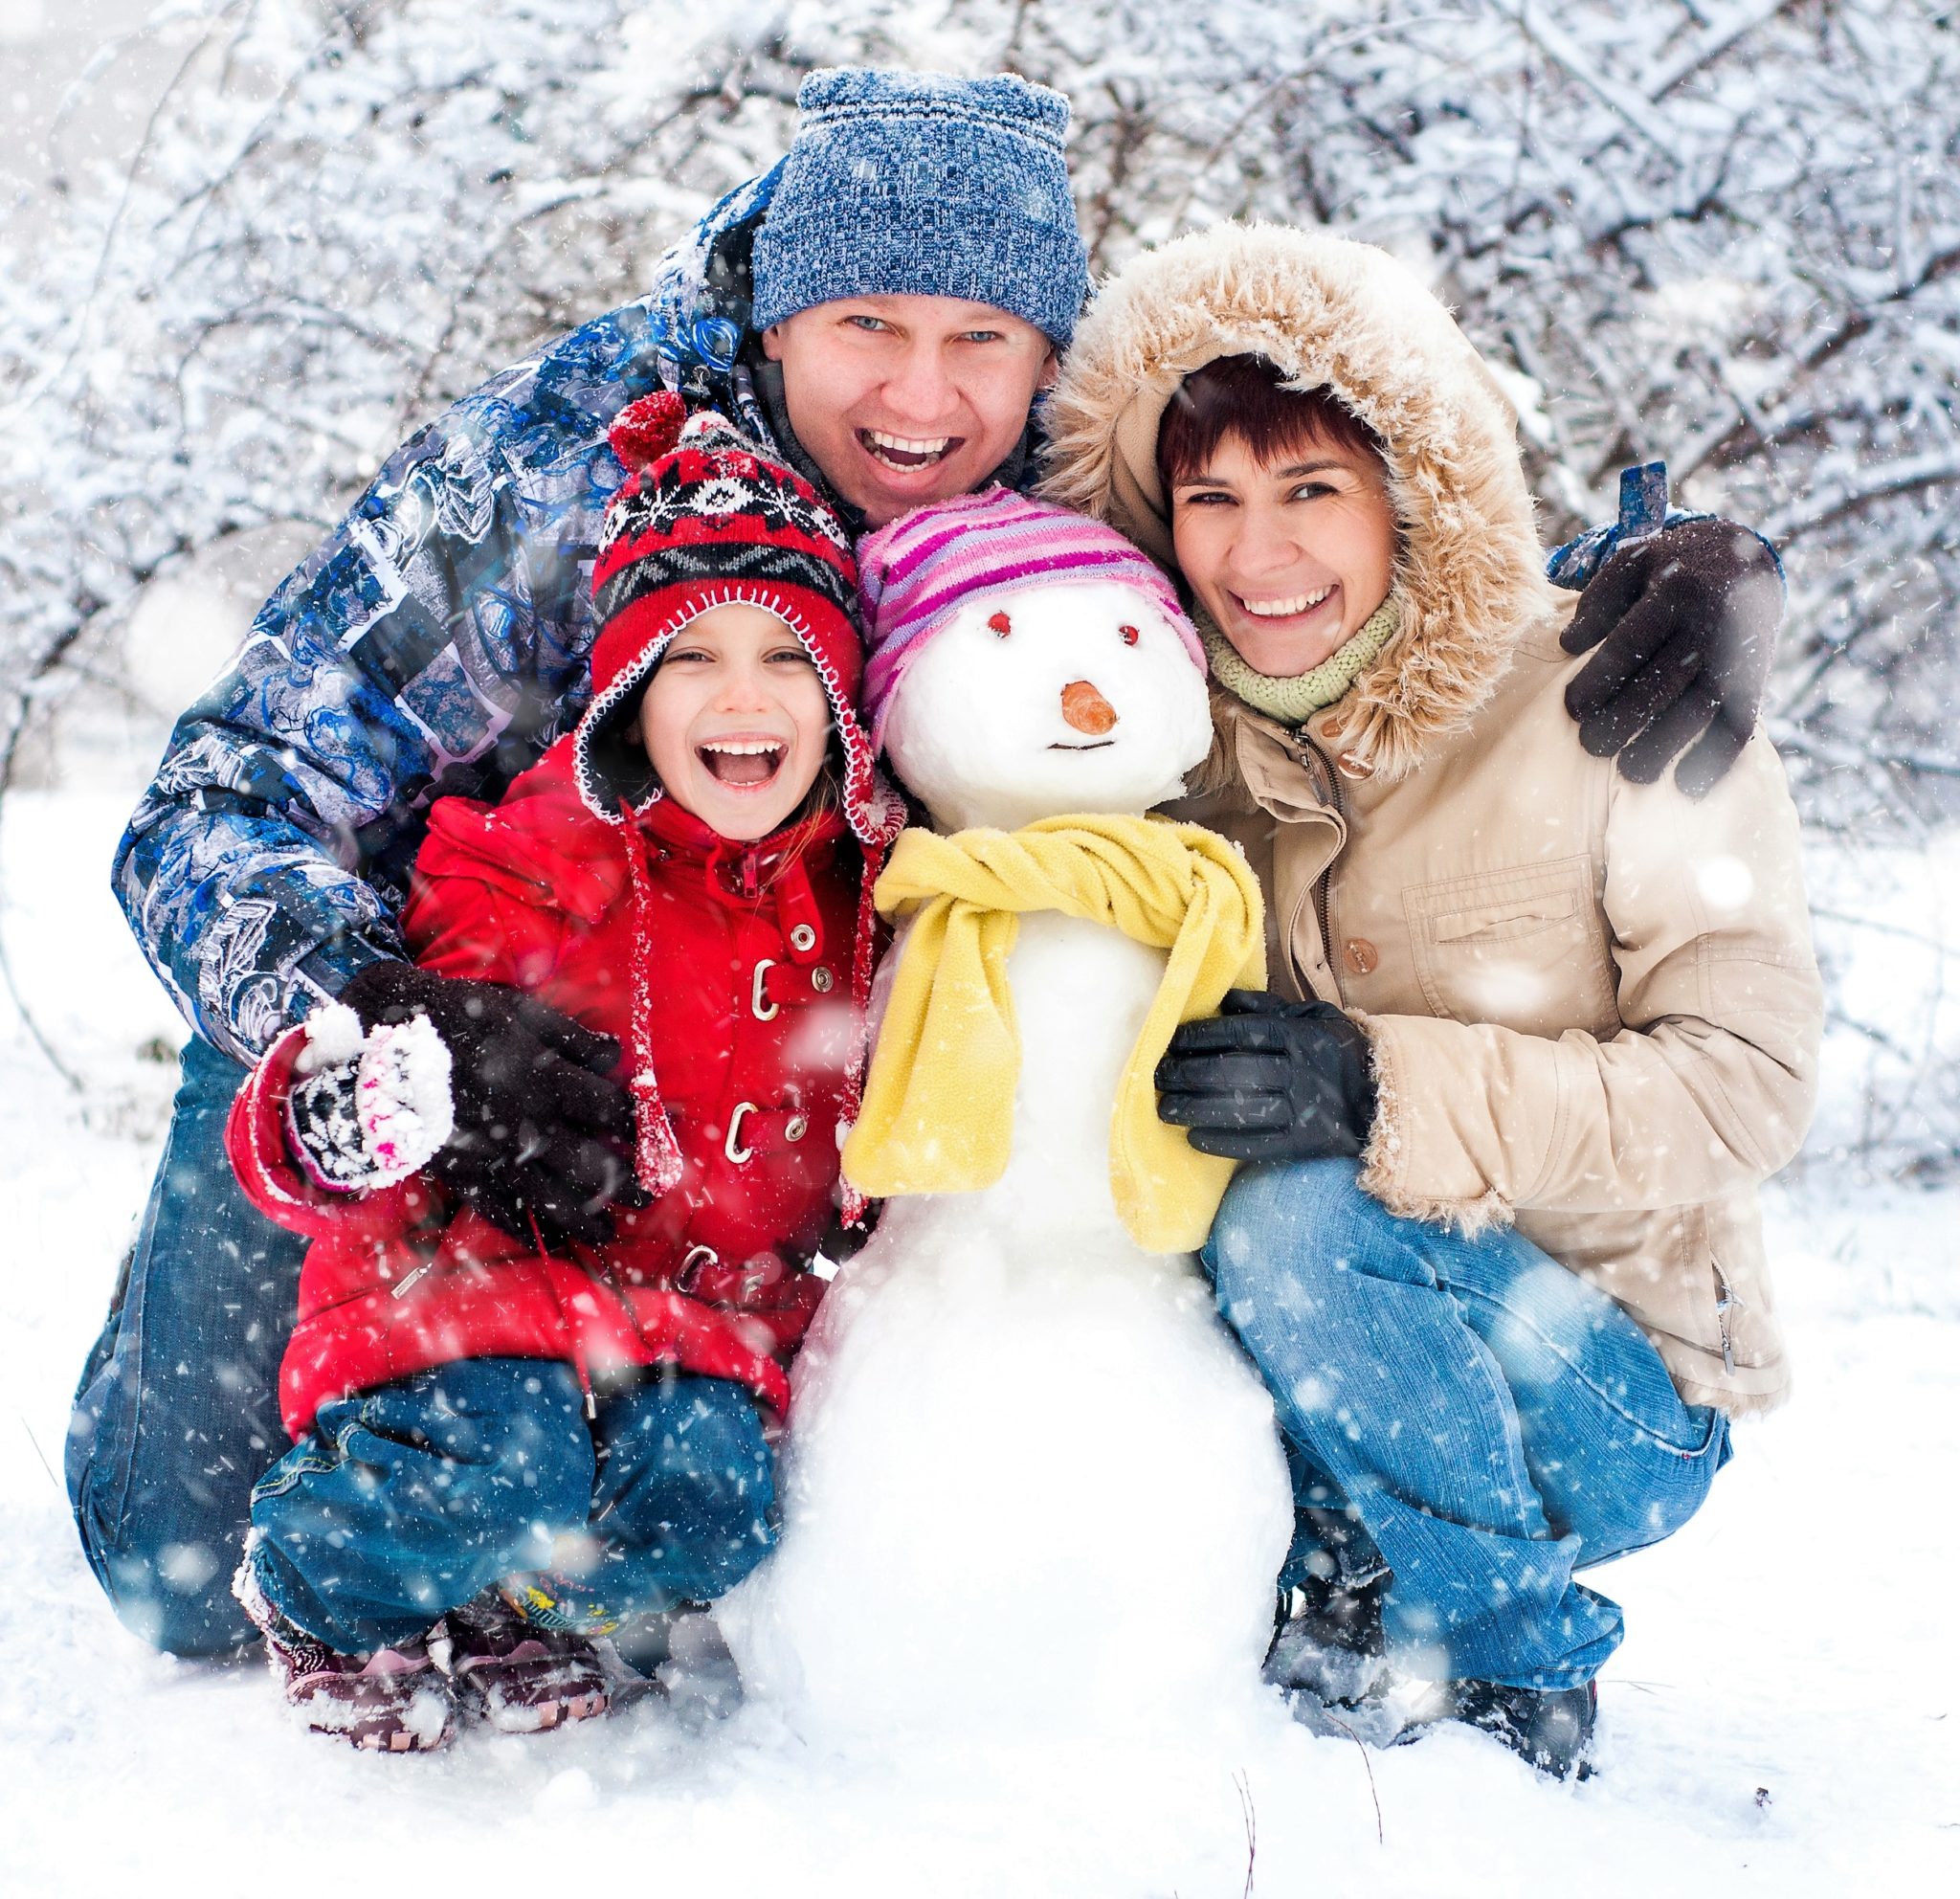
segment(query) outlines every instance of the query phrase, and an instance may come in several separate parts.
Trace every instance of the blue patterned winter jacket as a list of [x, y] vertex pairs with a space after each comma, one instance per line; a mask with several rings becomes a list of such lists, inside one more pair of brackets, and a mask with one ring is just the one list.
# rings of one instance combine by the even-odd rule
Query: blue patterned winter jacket
[[[149, 961], [199, 1035], [248, 1062], [370, 960], [406, 954], [395, 922], [432, 800], [452, 793], [491, 800], [574, 722], [590, 692], [590, 565], [606, 507], [622, 476], [606, 439], [611, 422], [630, 400], [662, 386], [737, 416], [759, 438], [803, 459], [770, 424], [742, 360], [748, 334], [744, 259], [775, 181], [774, 171], [733, 191], [662, 259], [648, 296], [584, 325], [465, 396], [391, 458], [336, 531], [265, 603], [237, 657], [176, 726], [161, 766], [120, 843], [112, 871], [116, 894]], [[1603, 528], [1554, 557], [1553, 578], [1581, 586], [1615, 542]]]

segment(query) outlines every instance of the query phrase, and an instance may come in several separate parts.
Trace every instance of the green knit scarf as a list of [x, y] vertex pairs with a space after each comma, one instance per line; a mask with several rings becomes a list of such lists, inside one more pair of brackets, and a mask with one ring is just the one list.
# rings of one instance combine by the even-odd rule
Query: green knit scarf
[[1380, 653], [1400, 623], [1400, 604], [1392, 592], [1359, 630], [1325, 660], [1308, 672], [1289, 677], [1267, 676], [1253, 669], [1206, 616], [1197, 622], [1215, 677], [1234, 696], [1282, 724], [1298, 726], [1318, 709], [1333, 704], [1345, 695], [1361, 670]]

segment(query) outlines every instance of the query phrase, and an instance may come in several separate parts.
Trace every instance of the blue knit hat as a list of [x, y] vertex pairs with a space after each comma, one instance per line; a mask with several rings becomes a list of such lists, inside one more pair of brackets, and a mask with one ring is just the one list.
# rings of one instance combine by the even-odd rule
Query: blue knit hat
[[804, 80], [797, 96], [802, 118], [753, 247], [753, 325], [758, 331], [816, 303], [854, 296], [935, 294], [993, 305], [1024, 319], [1065, 347], [1087, 293], [1087, 265], [1064, 166], [1063, 145], [1071, 110], [1062, 95], [1010, 75], [971, 79], [944, 75], [851, 68], [817, 71]]

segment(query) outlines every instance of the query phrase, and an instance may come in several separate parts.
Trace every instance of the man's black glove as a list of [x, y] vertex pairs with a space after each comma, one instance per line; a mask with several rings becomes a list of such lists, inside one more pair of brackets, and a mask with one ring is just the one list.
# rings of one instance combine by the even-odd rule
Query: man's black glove
[[1341, 1009], [1317, 1000], [1296, 1004], [1266, 993], [1228, 990], [1218, 1017], [1182, 1024], [1154, 1070], [1161, 1119], [1187, 1128], [1191, 1146], [1206, 1153], [1252, 1161], [1296, 1160], [1362, 1154], [1377, 1109], [1368, 1037]]
[[631, 1154], [635, 1125], [631, 1098], [612, 1076], [621, 1054], [615, 1039], [588, 1030], [544, 1003], [507, 986], [441, 975], [397, 961], [383, 961], [357, 971], [340, 996], [368, 1029], [425, 1015], [451, 1052], [455, 1131], [426, 1170], [486, 1218], [516, 1238], [533, 1239], [532, 1221], [546, 1243], [604, 1244], [614, 1233], [608, 1202], [635, 1198]]
[[1587, 752], [1600, 758], [1617, 754], [1619, 771], [1634, 783], [1655, 783], [1675, 755], [1695, 741], [1676, 769], [1676, 784], [1692, 799], [1703, 795], [1728, 771], [1755, 726], [1780, 627], [1784, 591], [1771, 550], [1756, 535], [1727, 521], [1705, 519], [1677, 524], [1613, 553], [1586, 586], [1561, 642], [1568, 653], [1598, 652], [1568, 686], [1566, 701]]

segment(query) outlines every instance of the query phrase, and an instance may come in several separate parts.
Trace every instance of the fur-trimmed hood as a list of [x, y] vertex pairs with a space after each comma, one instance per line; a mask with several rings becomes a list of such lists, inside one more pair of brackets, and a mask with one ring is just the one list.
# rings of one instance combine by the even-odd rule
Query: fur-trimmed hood
[[1111, 522], [1174, 571], [1168, 505], [1154, 468], [1157, 430], [1171, 395], [1187, 376], [1220, 356], [1254, 352], [1275, 363], [1294, 388], [1327, 387], [1387, 444], [1390, 490], [1401, 528], [1395, 588], [1402, 625], [1343, 700], [1345, 753], [1388, 780], [1407, 774], [1433, 737], [1461, 729], [1494, 691], [1520, 637], [1560, 611], [1544, 570], [1510, 405], [1491, 373], [1441, 304], [1404, 265], [1380, 249], [1344, 238], [1272, 225], [1223, 224], [1175, 240], [1134, 259], [1103, 286], [1081, 324], [1045, 412], [1049, 447], [1041, 492]]

